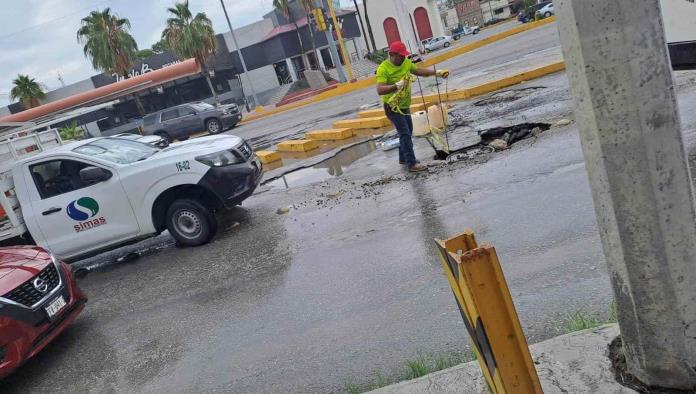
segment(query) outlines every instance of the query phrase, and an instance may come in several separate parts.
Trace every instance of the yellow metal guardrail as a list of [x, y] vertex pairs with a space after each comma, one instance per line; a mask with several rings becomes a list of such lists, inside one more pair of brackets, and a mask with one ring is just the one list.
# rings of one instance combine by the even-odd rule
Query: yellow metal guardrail
[[478, 246], [474, 234], [470, 229], [463, 233], [447, 240], [435, 240], [444, 270], [455, 297], [482, 371], [492, 393], [496, 394], [513, 393], [531, 394], [542, 393], [541, 386], [506, 282], [495, 249], [491, 246]]

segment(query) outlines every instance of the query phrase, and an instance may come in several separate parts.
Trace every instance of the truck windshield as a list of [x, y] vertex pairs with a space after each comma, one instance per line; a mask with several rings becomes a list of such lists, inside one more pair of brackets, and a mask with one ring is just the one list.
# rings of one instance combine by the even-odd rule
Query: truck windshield
[[135, 141], [113, 138], [104, 138], [86, 144], [73, 149], [74, 152], [89, 156], [98, 158], [119, 164], [129, 164], [146, 159], [158, 152], [160, 150], [147, 144]]

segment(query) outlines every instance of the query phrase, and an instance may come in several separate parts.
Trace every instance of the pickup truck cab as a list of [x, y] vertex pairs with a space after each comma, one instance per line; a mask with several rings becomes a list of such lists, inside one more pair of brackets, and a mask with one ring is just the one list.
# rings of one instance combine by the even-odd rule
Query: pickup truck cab
[[171, 145], [163, 150], [140, 142], [117, 138], [98, 138], [69, 143], [19, 160], [11, 167], [11, 179], [5, 176], [5, 190], [9, 179], [13, 184], [11, 190], [6, 190], [2, 200], [11, 205], [3, 208], [14, 216], [14, 224], [23, 224], [37, 245], [50, 250], [61, 259], [73, 260], [102, 252], [158, 234], [167, 229], [180, 245], [195, 246], [208, 242], [217, 232], [217, 220], [215, 214], [220, 209], [234, 207], [250, 196], [258, 185], [262, 175], [262, 165], [249, 145], [239, 137], [221, 135], [200, 138]]

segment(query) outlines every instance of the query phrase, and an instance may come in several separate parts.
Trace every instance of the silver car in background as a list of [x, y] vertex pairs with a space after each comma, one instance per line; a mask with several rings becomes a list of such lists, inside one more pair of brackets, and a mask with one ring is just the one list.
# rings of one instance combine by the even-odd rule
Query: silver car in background
[[431, 52], [443, 48], [447, 48], [452, 45], [453, 39], [451, 36], [440, 36], [438, 37], [434, 37], [428, 40], [424, 45], [426, 52]]

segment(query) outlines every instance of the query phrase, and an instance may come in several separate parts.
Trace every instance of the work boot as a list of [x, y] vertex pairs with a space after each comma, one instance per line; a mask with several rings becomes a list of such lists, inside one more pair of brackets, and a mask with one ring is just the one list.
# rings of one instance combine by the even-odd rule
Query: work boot
[[[401, 161], [400, 159], [399, 164], [401, 165], [405, 165], [406, 163], [405, 161]], [[416, 162], [416, 164], [420, 164], [420, 161], [416, 160], [415, 164]]]
[[409, 167], [408, 166], [408, 171], [411, 172], [419, 172], [424, 171], [428, 168], [427, 167], [419, 163], [417, 163], [413, 165]]

